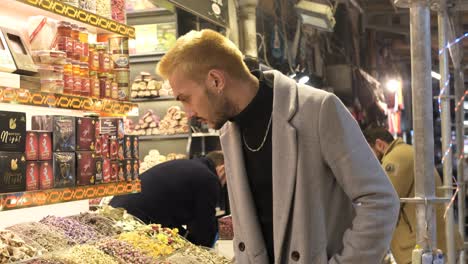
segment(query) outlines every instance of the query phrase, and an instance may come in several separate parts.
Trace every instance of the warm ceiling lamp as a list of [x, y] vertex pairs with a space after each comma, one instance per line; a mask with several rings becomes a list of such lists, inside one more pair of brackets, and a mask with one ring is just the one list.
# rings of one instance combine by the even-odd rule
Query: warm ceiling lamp
[[313, 27], [317, 29], [325, 31], [332, 32], [336, 22], [334, 16], [332, 8], [328, 5], [304, 0], [300, 0], [295, 6], [295, 8], [300, 16], [303, 24]]

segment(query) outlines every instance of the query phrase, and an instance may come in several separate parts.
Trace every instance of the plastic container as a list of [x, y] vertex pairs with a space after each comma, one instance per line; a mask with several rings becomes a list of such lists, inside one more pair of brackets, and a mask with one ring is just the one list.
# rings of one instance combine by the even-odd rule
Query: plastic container
[[96, 48], [96, 45], [94, 44], [90, 44], [89, 47], [89, 54], [88, 63], [90, 71], [98, 71], [99, 69], [99, 53]]
[[63, 80], [64, 78], [64, 67], [62, 66], [39, 65], [38, 65], [37, 68], [41, 79], [50, 79]]
[[33, 51], [32, 54], [34, 60], [36, 64], [47, 64], [64, 65], [66, 62], [66, 53], [62, 51], [46, 50], [41, 50], [39, 51]]
[[74, 42], [71, 35], [72, 28], [70, 23], [66, 21], [60, 21], [59, 23], [58, 21], [57, 32], [57, 49], [66, 53], [67, 58], [73, 58], [74, 52]]
[[51, 79], [45, 79], [40, 81], [41, 83], [41, 90], [42, 92], [57, 93], [63, 93], [64, 87], [64, 82], [63, 80]]
[[82, 62], [86, 62], [87, 63], [89, 59], [89, 54], [88, 31], [85, 27], [79, 27], [79, 39], [81, 43], [82, 47], [82, 52], [80, 61]]

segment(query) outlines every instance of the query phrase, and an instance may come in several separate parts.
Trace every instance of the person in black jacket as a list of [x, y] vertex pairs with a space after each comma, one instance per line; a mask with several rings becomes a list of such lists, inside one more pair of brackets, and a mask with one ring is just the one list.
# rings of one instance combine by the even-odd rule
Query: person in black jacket
[[160, 224], [165, 227], [178, 228], [183, 236], [184, 230], [181, 226], [186, 225], [187, 229], [185, 235], [189, 241], [195, 244], [209, 247], [213, 245], [218, 228], [215, 212], [217, 203], [220, 197], [220, 189], [225, 183], [224, 159], [221, 151], [209, 152], [206, 157], [187, 160], [175, 160], [158, 164], [141, 175], [141, 193], [113, 197], [110, 202], [110, 206], [124, 208], [131, 214], [137, 217], [147, 224], [152, 223]]

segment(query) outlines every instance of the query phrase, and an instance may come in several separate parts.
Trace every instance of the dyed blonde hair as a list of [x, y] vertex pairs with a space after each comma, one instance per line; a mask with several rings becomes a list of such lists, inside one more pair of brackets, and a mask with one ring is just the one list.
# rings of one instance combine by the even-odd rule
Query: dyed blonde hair
[[239, 80], [249, 78], [250, 74], [249, 70], [243, 60], [243, 55], [233, 42], [222, 35], [212, 30], [206, 29], [199, 31], [192, 31], [178, 38], [174, 46], [166, 53], [158, 64], [156, 70], [157, 74], [167, 79], [174, 73], [175, 69], [182, 69], [183, 73], [192, 80], [201, 83], [204, 81], [209, 71], [213, 69], [223, 70], [231, 77]]

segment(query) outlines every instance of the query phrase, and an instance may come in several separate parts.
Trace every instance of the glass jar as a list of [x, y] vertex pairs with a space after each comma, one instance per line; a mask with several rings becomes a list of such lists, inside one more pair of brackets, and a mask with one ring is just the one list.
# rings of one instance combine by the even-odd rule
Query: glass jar
[[100, 85], [98, 76], [96, 71], [90, 71], [90, 90], [91, 96], [96, 98], [100, 98]]
[[74, 43], [73, 44], [74, 46], [73, 51], [73, 55], [72, 59], [80, 61], [81, 60], [81, 56], [83, 52], [83, 49], [82, 44], [79, 37], [80, 31], [79, 33], [79, 28], [76, 24], [72, 24], [71, 26], [72, 28], [71, 32], [71, 36], [73, 40]]
[[103, 17], [108, 19], [112, 19], [111, 8], [111, 1], [109, 0], [96, 0], [96, 14]]
[[115, 69], [114, 72], [116, 81], [118, 85], [118, 90], [119, 95], [117, 99], [125, 101], [129, 99], [130, 90], [129, 87], [129, 69]]
[[74, 60], [73, 62], [72, 60], [73, 68], [73, 89], [72, 94], [76, 95], [80, 95], [81, 93], [82, 84], [81, 83], [81, 73], [80, 62], [76, 60]]
[[101, 73], [97, 76], [99, 77], [100, 97], [101, 98], [110, 98], [111, 84], [111, 82], [109, 78], [107, 73]]
[[81, 62], [80, 65], [81, 84], [82, 88], [81, 91], [81, 95], [85, 96], [89, 96], [90, 94], [90, 85], [89, 70], [88, 63], [84, 62]]
[[79, 27], [79, 39], [81, 43], [82, 47], [81, 62], [88, 62], [89, 58], [89, 53], [88, 34], [88, 30], [84, 27]]
[[72, 28], [70, 23], [65, 21], [60, 21], [59, 23], [58, 21], [57, 32], [57, 49], [66, 53], [67, 57], [68, 58], [72, 58], [74, 54], [73, 55], [74, 49], [74, 43], [71, 34]]
[[63, 93], [68, 94], [72, 94], [73, 90], [74, 83], [73, 80], [73, 68], [72, 61], [69, 59], [67, 59], [65, 64], [64, 67], [64, 72], [63, 76], [64, 80], [64, 89]]
[[104, 44], [97, 44], [96, 47], [97, 52], [98, 50], [99, 58], [99, 72], [102, 73], [108, 73], [111, 69], [111, 60], [110, 55], [107, 50], [107, 46]]
[[98, 71], [99, 69], [99, 54], [96, 48], [96, 45], [94, 44], [90, 44], [89, 47], [89, 57], [88, 62], [90, 71]]
[[126, 5], [125, 0], [111, 0], [111, 7], [112, 19], [120, 23], [125, 24], [126, 24]]
[[115, 76], [111, 74], [110, 73], [109, 78], [111, 81], [111, 88], [110, 95], [111, 99], [118, 100], [119, 96], [118, 89], [118, 85], [114, 77]]

